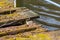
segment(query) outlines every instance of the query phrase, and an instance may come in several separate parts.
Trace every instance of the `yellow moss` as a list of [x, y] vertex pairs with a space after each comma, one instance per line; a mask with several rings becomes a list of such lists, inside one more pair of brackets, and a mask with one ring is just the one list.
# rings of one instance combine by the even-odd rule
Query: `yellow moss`
[[48, 34], [36, 34], [38, 35], [36, 36], [42, 40], [51, 40], [51, 39]]
[[16, 37], [16, 40], [25, 40], [27, 38]]
[[0, 7], [4, 8], [9, 6], [13, 6], [14, 5], [10, 2], [7, 1], [9, 0], [0, 0]]
[[32, 40], [50, 40], [52, 39], [48, 36], [50, 35], [44, 34], [37, 34], [35, 35], [31, 35], [28, 37]]
[[9, 38], [8, 40], [15, 40], [13, 38]]
[[8, 18], [6, 19], [11, 18], [13, 19], [15, 17], [21, 16], [19, 15], [21, 14], [14, 13], [10, 14], [8, 14], [6, 15], [0, 16], [1, 21], [2, 20]]
[[[5, 37], [5, 39], [10, 40], [50, 40], [52, 39], [48, 36], [50, 35], [44, 34], [37, 34], [35, 35], [29, 35], [29, 38], [28, 38], [17, 36], [15, 38], [13, 37], [14, 38], [10, 37]], [[26, 34], [26, 36], [27, 36], [27, 35]]]
[[5, 6], [5, 2], [0, 2], [0, 7], [4, 7]]

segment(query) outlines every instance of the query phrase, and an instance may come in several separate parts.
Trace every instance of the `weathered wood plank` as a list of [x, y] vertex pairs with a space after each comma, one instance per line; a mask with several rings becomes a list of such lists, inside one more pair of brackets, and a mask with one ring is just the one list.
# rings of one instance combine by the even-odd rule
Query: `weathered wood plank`
[[[4, 15], [0, 16], [0, 25], [1, 23], [5, 23], [9, 22], [7, 23], [11, 22], [21, 20], [19, 21], [24, 20], [25, 21], [27, 19], [33, 19], [39, 17], [39, 15], [32, 11], [28, 9], [24, 8], [18, 8], [15, 13]], [[21, 10], [22, 10], [22, 11], [21, 12]]]
[[30, 31], [34, 31], [34, 29], [36, 33], [37, 28], [39, 32], [42, 32], [47, 31], [47, 30], [41, 27], [35, 23], [31, 22], [33, 23], [28, 24], [30, 25], [25, 24], [20, 26], [13, 26], [5, 28], [0, 28], [0, 36], [9, 35], [13, 34], [22, 33]]
[[10, 14], [10, 10], [12, 13], [16, 11], [17, 8], [5, 8], [7, 9], [0, 8], [0, 15], [6, 14]]
[[10, 39], [15, 40], [60, 40], [60, 30], [56, 30], [58, 31], [45, 32], [36, 33], [35, 31], [36, 34], [33, 33], [35, 32], [27, 32], [20, 34], [22, 33], [14, 35], [9, 35], [2, 37], [0, 37], [0, 40], [3, 40], [1, 39], [6, 40], [12, 40]]

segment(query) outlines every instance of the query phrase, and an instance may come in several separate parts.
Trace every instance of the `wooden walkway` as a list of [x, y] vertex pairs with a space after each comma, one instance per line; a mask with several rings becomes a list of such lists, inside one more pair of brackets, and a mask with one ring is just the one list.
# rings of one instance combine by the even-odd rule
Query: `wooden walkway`
[[[31, 19], [38, 18], [40, 16], [38, 14], [30, 10], [23, 7], [24, 8], [16, 8], [16, 12], [9, 14], [1, 15], [0, 18], [0, 25], [4, 24], [5, 22], [5, 24], [8, 23], [12, 22], [20, 20], [18, 21], [22, 22], [20, 21], [25, 21], [27, 19]], [[13, 10], [13, 9], [12, 8], [12, 10]]]
[[15, 34], [27, 32], [31, 31], [32, 32], [37, 32], [35, 31], [39, 32], [43, 32], [47, 31], [47, 30], [41, 27], [35, 23], [31, 22], [33, 23], [31, 23], [28, 25], [26, 24], [18, 26], [12, 26], [4, 28], [0, 28], [0, 36], [3, 36]]
[[[60, 30], [50, 31], [47, 30], [43, 28], [35, 23], [30, 23], [29, 25], [25, 24], [17, 26], [11, 26], [3, 28], [0, 28], [0, 40], [60, 40]], [[7, 24], [8, 23], [16, 21], [19, 21], [21, 24], [24, 20], [25, 22], [28, 18], [29, 20], [32, 19], [40, 17], [39, 16], [39, 15], [32, 11], [26, 8], [25, 8], [21, 7], [23, 8], [18, 8], [14, 11], [16, 12], [12, 12], [14, 13], [8, 14], [9, 13], [2, 15], [4, 14], [0, 15], [0, 25], [4, 24], [5, 22]], [[6, 9], [5, 12], [7, 12]], [[2, 10], [1, 14], [3, 12]], [[16, 22], [16, 23], [17, 23], [18, 22]], [[22, 22], [21, 22], [21, 21], [22, 21]]]

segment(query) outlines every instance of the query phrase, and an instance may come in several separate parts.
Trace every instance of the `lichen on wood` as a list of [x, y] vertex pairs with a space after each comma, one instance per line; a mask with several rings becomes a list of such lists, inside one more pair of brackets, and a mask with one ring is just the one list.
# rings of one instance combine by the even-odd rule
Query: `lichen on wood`
[[9, 6], [14, 7], [14, 0], [12, 1], [13, 0], [8, 1], [10, 0], [0, 0], [0, 8], [7, 8], [11, 7]]

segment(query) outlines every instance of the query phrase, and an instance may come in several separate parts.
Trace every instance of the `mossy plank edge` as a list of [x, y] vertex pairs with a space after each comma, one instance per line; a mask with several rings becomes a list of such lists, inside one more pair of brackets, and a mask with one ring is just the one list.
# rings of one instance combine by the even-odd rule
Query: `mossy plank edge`
[[[4, 28], [0, 28], [0, 36], [2, 36], [12, 34], [21, 33], [30, 31], [37, 30], [35, 29], [40, 28], [40, 26], [34, 23], [33, 23], [29, 25], [25, 24], [20, 26], [15, 26]], [[42, 31], [46, 31], [46, 29], [42, 28], [41, 27], [41, 31], [44, 30]], [[13, 31], [13, 29], [14, 29], [14, 30]]]
[[[37, 18], [39, 18], [39, 16], [34, 16], [36, 17], [32, 17], [23, 19], [20, 19], [16, 20], [18, 19], [14, 20], [10, 20], [5, 22], [1, 21], [3, 22], [0, 22], [0, 26], [6, 23], [7, 26], [9, 22], [10, 23], [12, 22], [13, 22], [12, 25], [14, 22], [15, 20], [17, 23], [14, 24], [18, 24], [18, 21], [21, 22], [19, 24], [23, 23], [22, 24], [28, 19], [31, 20]], [[10, 26], [11, 24], [9, 24]]]
[[14, 10], [17, 11], [15, 10], [19, 8], [5, 8], [7, 9], [3, 8], [0, 8], [0, 14], [7, 12], [14, 11]]
[[[21, 21], [21, 20], [24, 20], [25, 21], [26, 19], [35, 19], [35, 18], [39, 18], [39, 15], [38, 14], [28, 9], [28, 11], [26, 9], [23, 8], [23, 10], [26, 10], [21, 12], [17, 12], [17, 13], [15, 13], [16, 14], [22, 15], [22, 17], [19, 16], [19, 17], [15, 17], [15, 18], [13, 18], [14, 16], [12, 17], [13, 19], [5, 19], [6, 21], [4, 21], [2, 18], [3, 21], [0, 20], [1, 21], [0, 24], [2, 23], [10, 22], [11, 21], [13, 22], [13, 21], [18, 21], [19, 20]], [[2, 15], [2, 17], [5, 15]], [[7, 16], [11, 14], [9, 14]], [[19, 9], [20, 10], [19, 8], [17, 10]], [[22, 9], [22, 8], [21, 9]], [[13, 14], [14, 14], [14, 13]], [[18, 16], [18, 15], [17, 16]]]
[[[10, 39], [15, 40], [46, 40], [44, 39], [49, 40], [60, 40], [60, 30], [56, 30], [58, 31], [45, 32], [41, 32], [36, 34], [33, 34], [33, 35], [28, 32], [24, 34], [22, 33], [23, 34], [12, 35], [8, 35], [0, 38], [0, 40], [2, 39], [5, 40], [12, 40]], [[26, 34], [28, 35], [25, 35]]]
[[15, 8], [0, 8], [0, 14], [2, 14], [2, 15], [6, 13], [7, 14], [11, 12], [9, 11], [13, 12], [17, 12], [15, 11], [19, 10], [21, 11], [21, 9], [28, 9], [25, 7], [17, 7]]

